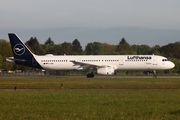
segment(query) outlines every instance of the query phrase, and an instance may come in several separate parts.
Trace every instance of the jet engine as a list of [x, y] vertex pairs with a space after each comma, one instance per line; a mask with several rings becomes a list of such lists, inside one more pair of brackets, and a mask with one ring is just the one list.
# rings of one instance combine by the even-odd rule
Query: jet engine
[[105, 66], [107, 67], [102, 67], [97, 69], [97, 74], [106, 75], [114, 75], [115, 71], [113, 67], [109, 66]]

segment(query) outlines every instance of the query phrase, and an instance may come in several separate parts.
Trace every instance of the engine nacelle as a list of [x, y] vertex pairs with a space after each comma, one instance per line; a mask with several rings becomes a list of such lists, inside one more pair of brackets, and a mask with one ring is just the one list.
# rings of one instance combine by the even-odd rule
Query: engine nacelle
[[115, 71], [113, 67], [108, 66], [106, 67], [98, 68], [97, 70], [97, 74], [108, 75], [114, 75]]

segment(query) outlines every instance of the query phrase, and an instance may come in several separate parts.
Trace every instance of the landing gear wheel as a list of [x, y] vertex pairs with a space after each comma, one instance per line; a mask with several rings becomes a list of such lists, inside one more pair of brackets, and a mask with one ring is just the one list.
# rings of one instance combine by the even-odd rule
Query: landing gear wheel
[[87, 73], [87, 78], [94, 78], [94, 74], [93, 73], [89, 73], [88, 75]]
[[157, 78], [157, 75], [153, 75], [154, 78]]

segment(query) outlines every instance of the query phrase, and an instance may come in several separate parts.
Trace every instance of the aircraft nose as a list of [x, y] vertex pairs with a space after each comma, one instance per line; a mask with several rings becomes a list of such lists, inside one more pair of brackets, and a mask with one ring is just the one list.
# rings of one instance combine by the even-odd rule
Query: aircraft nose
[[169, 65], [170, 69], [175, 67], [175, 64], [172, 62], [171, 61]]

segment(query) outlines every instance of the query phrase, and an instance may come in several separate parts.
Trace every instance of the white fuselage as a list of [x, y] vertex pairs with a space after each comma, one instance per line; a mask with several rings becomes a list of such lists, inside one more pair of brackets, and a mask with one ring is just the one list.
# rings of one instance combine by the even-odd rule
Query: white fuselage
[[[173, 62], [166, 60], [168, 59], [162, 56], [152, 55], [66, 55], [58, 56], [50, 55], [46, 55], [44, 56], [34, 56], [37, 62], [46, 70], [84, 70], [89, 67], [86, 66], [89, 66], [96, 67], [96, 68], [104, 66], [109, 66], [113, 67], [114, 70], [164, 70], [173, 68], [175, 66]], [[79, 63], [77, 64], [73, 63], [75, 62]]]

